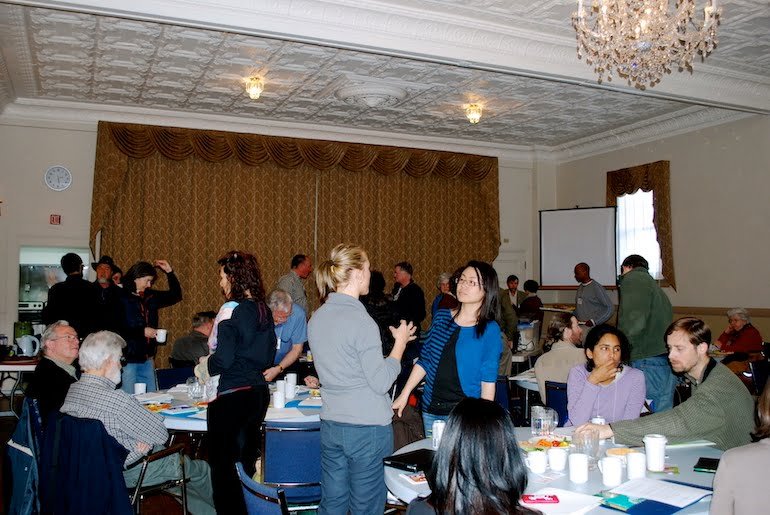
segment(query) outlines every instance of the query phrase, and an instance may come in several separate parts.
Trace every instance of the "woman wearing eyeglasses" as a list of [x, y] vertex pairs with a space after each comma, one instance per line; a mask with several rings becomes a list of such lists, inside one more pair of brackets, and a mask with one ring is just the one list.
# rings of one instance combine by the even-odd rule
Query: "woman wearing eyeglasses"
[[422, 400], [423, 420], [426, 436], [432, 435], [432, 423], [437, 420], [446, 420], [453, 407], [465, 397], [472, 397], [494, 400], [499, 358], [502, 350], [501, 332], [496, 320], [499, 309], [497, 274], [490, 264], [479, 261], [470, 261], [456, 280], [458, 307], [452, 310], [440, 309], [434, 317], [419, 359], [415, 365], [402, 391], [391, 407], [401, 416], [412, 390], [425, 378], [425, 384]]

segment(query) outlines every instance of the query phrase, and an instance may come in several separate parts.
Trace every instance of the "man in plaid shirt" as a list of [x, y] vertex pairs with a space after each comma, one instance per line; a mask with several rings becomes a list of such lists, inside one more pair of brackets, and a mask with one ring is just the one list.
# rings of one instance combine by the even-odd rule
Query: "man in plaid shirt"
[[[130, 395], [116, 387], [121, 380], [121, 357], [125, 341], [117, 334], [107, 331], [89, 334], [79, 349], [79, 362], [83, 372], [79, 381], [72, 384], [60, 412], [76, 417], [100, 420], [108, 433], [130, 452], [124, 464], [124, 477], [128, 487], [136, 484], [141, 467], [137, 466], [142, 458], [155, 446], [163, 446], [169, 437], [163, 422], [163, 417], [144, 408]], [[206, 461], [185, 458], [185, 469], [190, 480], [187, 490], [189, 511], [195, 514], [214, 514], [209, 466]], [[149, 464], [144, 481], [146, 485], [157, 484], [180, 476], [178, 456], [170, 456]]]

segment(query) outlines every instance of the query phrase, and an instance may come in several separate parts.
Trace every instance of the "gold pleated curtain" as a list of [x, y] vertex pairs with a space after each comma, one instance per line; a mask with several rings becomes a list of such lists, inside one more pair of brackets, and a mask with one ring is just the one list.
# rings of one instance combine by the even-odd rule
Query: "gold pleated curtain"
[[[111, 255], [124, 270], [139, 260], [169, 259], [182, 284], [184, 301], [161, 311], [161, 325], [170, 328], [170, 342], [189, 331], [191, 315], [200, 310], [216, 310], [222, 304], [216, 259], [230, 248], [255, 252], [262, 267], [267, 292], [289, 268], [290, 257], [297, 253], [313, 254], [314, 261], [325, 259], [332, 247], [343, 241], [360, 243], [369, 253], [373, 268], [382, 270], [390, 285], [393, 265], [406, 258], [415, 266], [415, 279], [423, 285], [429, 303], [435, 294], [434, 280], [442, 271], [450, 271], [470, 259], [495, 260], [499, 246], [499, 223], [497, 159], [488, 157], [377, 146], [99, 122], [91, 222], [91, 249], [101, 230], [101, 253]], [[311, 305], [318, 306], [318, 295], [311, 275], [306, 285]], [[171, 345], [161, 347], [155, 364], [166, 367]], [[158, 288], [166, 288], [161, 272]]]
[[607, 172], [606, 201], [606, 206], [617, 206], [617, 198], [626, 194], [631, 194], [639, 190], [653, 193], [653, 220], [661, 253], [663, 285], [672, 287], [676, 291], [676, 284], [674, 268], [671, 221], [670, 178], [670, 161], [658, 161], [651, 163]]

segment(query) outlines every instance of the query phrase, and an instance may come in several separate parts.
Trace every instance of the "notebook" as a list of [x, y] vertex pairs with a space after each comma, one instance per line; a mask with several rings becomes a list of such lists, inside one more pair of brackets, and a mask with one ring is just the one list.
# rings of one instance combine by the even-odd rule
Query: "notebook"
[[420, 471], [427, 472], [431, 465], [436, 452], [431, 449], [419, 449], [414, 451], [396, 455], [392, 455], [383, 459], [384, 464], [399, 469], [414, 472]]

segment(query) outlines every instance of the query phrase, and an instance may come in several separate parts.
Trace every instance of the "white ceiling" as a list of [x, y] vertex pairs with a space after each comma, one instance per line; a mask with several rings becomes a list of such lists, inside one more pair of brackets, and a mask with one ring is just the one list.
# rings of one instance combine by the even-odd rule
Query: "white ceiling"
[[[638, 134], [641, 127], [659, 134], [666, 126], [676, 130], [730, 117], [725, 109], [770, 113], [770, 3], [744, 0], [724, 2], [719, 48], [704, 63], [696, 62], [694, 74], [678, 73], [665, 77], [660, 85], [642, 92], [614, 82], [611, 89], [597, 87], [591, 68], [575, 56], [574, 32], [568, 20], [575, 3], [567, 1], [491, 0], [353, 0], [263, 1], [236, 0], [202, 1], [94, 1], [86, 2], [0, 2], [0, 114], [25, 105], [97, 105], [104, 109], [146, 109], [203, 116], [214, 115], [365, 130], [525, 147], [557, 149], [622, 133]], [[392, 105], [372, 108], [338, 98], [340, 88], [359, 84], [380, 85], [403, 90], [403, 98]], [[243, 79], [253, 73], [263, 75], [266, 85], [262, 98], [254, 102], [244, 94]], [[462, 105], [478, 101], [486, 106], [481, 124], [471, 126], [464, 117]]]

